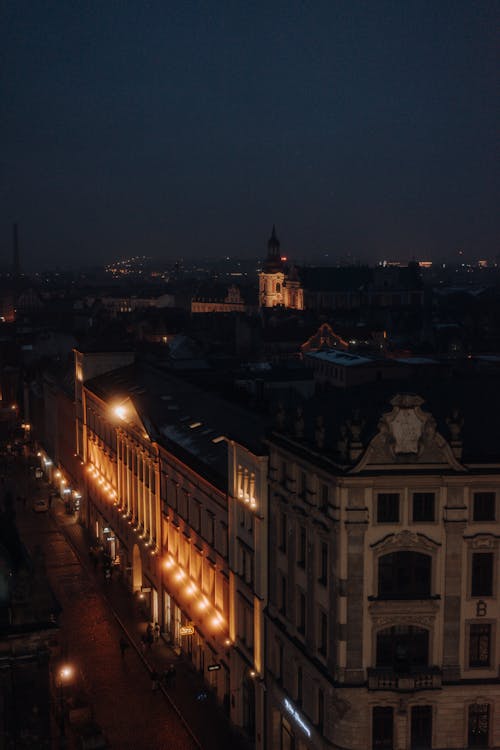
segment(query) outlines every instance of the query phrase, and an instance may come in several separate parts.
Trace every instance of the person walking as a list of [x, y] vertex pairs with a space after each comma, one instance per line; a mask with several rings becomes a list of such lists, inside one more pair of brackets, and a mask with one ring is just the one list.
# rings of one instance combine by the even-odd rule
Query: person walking
[[159, 641], [160, 635], [160, 627], [158, 622], [156, 622], [154, 626], [154, 641], [157, 642]]

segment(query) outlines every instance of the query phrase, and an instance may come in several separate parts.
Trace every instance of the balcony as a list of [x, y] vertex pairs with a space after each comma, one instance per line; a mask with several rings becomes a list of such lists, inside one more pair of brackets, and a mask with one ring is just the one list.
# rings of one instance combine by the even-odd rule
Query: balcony
[[440, 689], [442, 686], [442, 672], [440, 668], [435, 666], [429, 666], [425, 667], [415, 667], [409, 672], [399, 673], [392, 669], [383, 667], [377, 668], [368, 668], [368, 690], [389, 690], [401, 692], [410, 692], [420, 690], [429, 690]]

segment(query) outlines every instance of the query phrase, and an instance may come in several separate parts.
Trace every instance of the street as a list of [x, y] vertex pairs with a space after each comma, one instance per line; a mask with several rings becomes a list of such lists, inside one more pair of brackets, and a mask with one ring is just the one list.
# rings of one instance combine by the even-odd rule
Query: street
[[65, 701], [81, 696], [90, 703], [94, 719], [108, 739], [111, 747], [117, 750], [144, 748], [151, 750], [194, 750], [197, 746], [180, 719], [161, 691], [152, 692], [150, 675], [136, 650], [132, 646], [121, 657], [119, 643], [123, 632], [117, 622], [95, 576], [81, 561], [63, 532], [64, 512], [62, 503], [56, 500], [49, 512], [33, 512], [32, 503], [37, 494], [47, 496], [48, 486], [28, 474], [23, 459], [15, 459], [10, 482], [14, 495], [26, 493], [28, 502], [16, 501], [16, 510], [19, 530], [24, 543], [32, 555], [39, 548], [44, 556], [49, 581], [62, 608], [58, 641], [53, 657], [53, 669], [62, 663], [72, 665], [74, 676], [65, 688]]

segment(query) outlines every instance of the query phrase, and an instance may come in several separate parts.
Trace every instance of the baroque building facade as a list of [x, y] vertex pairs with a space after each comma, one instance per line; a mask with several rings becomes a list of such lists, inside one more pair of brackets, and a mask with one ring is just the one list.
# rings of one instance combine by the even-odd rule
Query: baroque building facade
[[340, 421], [322, 405], [314, 425], [299, 411], [288, 424], [283, 411], [278, 411], [276, 428], [269, 437], [270, 493], [269, 603], [266, 632], [268, 747], [289, 750], [340, 748], [344, 750], [407, 750], [419, 748], [500, 747], [499, 608], [498, 544], [500, 540], [498, 454], [478, 445], [479, 435], [471, 431], [462, 439], [462, 418], [452, 409], [446, 420], [441, 400], [431, 398], [427, 404], [418, 395], [396, 394], [384, 412], [376, 398], [361, 420], [358, 414]]

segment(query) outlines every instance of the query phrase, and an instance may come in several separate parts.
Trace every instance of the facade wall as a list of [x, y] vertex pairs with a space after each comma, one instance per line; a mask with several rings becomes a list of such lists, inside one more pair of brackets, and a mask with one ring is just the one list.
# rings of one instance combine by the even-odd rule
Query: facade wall
[[[379, 708], [391, 709], [393, 743], [386, 746], [404, 750], [412, 747], [412, 721], [416, 727], [419, 711], [432, 716], [432, 748], [469, 748], [469, 706], [477, 705], [489, 711], [487, 747], [500, 747], [500, 699], [498, 622], [500, 589], [498, 558], [500, 479], [486, 467], [469, 472], [398, 471], [397, 467], [350, 477], [327, 471], [297, 447], [270, 445], [270, 600], [267, 627], [268, 713], [268, 739], [271, 747], [339, 747], [354, 750], [385, 746], [372, 743], [372, 724]], [[392, 661], [390, 667], [382, 666], [389, 638], [404, 655], [411, 638], [426, 644], [425, 661]], [[409, 561], [410, 574], [399, 568], [400, 590], [383, 596], [381, 579], [388, 559]], [[492, 590], [488, 595], [488, 573], [483, 573], [483, 590], [472, 591], [473, 555], [491, 555]], [[328, 551], [328, 581], [325, 591], [318, 583], [318, 551], [324, 542]], [[491, 520], [474, 520], [480, 495], [496, 498]], [[398, 496], [398, 517], [379, 517], [379, 497]], [[434, 497], [433, 519], [419, 520], [415, 497]], [[426, 576], [429, 570], [429, 592], [405, 590], [414, 575]], [[327, 616], [327, 643], [322, 635], [321, 616]], [[478, 647], [477, 630], [485, 626], [487, 633]], [[424, 556], [430, 561], [422, 568], [412, 568], [415, 559], [420, 566]], [[296, 745], [285, 744], [291, 732]], [[408, 553], [411, 557], [395, 558], [399, 553]]]

